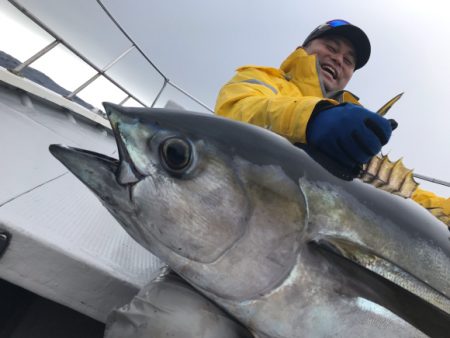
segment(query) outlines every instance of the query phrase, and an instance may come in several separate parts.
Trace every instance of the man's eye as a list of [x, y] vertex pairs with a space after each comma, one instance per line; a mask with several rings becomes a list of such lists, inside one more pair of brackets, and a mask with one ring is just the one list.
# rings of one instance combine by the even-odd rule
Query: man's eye
[[348, 65], [350, 66], [354, 66], [355, 64], [354, 60], [349, 58], [344, 58], [344, 62]]
[[330, 45], [327, 45], [328, 50], [334, 53], [336, 53], [336, 48]]

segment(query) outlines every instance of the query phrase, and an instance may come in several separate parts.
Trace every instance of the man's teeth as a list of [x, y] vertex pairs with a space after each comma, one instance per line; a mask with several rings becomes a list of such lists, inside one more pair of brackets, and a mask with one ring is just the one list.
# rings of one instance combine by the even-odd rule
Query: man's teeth
[[336, 79], [336, 72], [332, 67], [325, 65], [321, 67], [323, 68], [322, 69], [328, 72], [332, 75], [333, 79]]

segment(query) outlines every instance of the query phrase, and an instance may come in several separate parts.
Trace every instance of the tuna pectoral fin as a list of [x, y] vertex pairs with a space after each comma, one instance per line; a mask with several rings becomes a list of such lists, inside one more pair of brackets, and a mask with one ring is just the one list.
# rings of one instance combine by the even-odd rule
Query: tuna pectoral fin
[[321, 252], [324, 257], [331, 261], [333, 266], [337, 267], [356, 291], [358, 296], [369, 299], [392, 311], [427, 334], [433, 336], [446, 336], [450, 327], [450, 300], [443, 294], [384, 258], [376, 254], [371, 250], [356, 243], [339, 237], [322, 235], [311, 240], [310, 244]]
[[179, 276], [166, 270], [159, 277], [142, 288], [129, 304], [114, 310], [108, 317], [106, 325], [105, 338], [142, 337], [202, 338], [212, 337], [217, 338], [250, 338], [254, 337], [247, 329], [217, 306], [210, 300], [199, 293]]
[[111, 202], [111, 196], [128, 196], [126, 188], [118, 184], [115, 175], [119, 167], [119, 161], [101, 154], [96, 153], [85, 150], [58, 145], [50, 145], [49, 150], [52, 154], [103, 201]]

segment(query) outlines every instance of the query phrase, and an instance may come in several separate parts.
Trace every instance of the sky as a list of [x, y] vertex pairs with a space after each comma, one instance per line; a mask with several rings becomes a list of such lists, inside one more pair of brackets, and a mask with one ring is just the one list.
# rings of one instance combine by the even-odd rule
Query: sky
[[[450, 136], [448, 130], [450, 118], [450, 108], [446, 101], [450, 94], [450, 39], [449, 4], [443, 0], [385, 0], [369, 1], [347, 0], [317, 0], [308, 2], [296, 0], [229, 0], [225, 1], [183, 0], [103, 0], [102, 2], [150, 60], [174, 83], [213, 109], [219, 88], [232, 77], [236, 68], [242, 65], [253, 64], [278, 67], [287, 55], [292, 52], [316, 26], [330, 19], [342, 18], [362, 28], [371, 39], [372, 55], [367, 65], [356, 72], [347, 89], [356, 94], [365, 107], [375, 111], [396, 94], [404, 92], [402, 99], [389, 111], [387, 117], [396, 119], [399, 125], [388, 145], [382, 149], [394, 160], [403, 158], [405, 165], [420, 174], [450, 182]], [[129, 47], [129, 42], [107, 17], [95, 0], [20, 0], [20, 4], [43, 21], [101, 68]], [[0, 48], [23, 61], [52, 40], [50, 36], [28, 21], [7, 0], [0, 0], [0, 20], [4, 34], [0, 38]], [[111, 75], [145, 102], [150, 104], [162, 85], [162, 78], [143, 58], [137, 51], [133, 51], [110, 69]], [[57, 82], [69, 89], [74, 89], [94, 73], [92, 69], [70, 54], [65, 48], [58, 47], [32, 65], [48, 74]], [[125, 95], [104, 80], [81, 93], [81, 97], [96, 105], [105, 100], [119, 102]], [[162, 106], [169, 98], [191, 110], [206, 111], [169, 86], [157, 103]], [[445, 197], [450, 196], [450, 188], [421, 181], [422, 187]]]

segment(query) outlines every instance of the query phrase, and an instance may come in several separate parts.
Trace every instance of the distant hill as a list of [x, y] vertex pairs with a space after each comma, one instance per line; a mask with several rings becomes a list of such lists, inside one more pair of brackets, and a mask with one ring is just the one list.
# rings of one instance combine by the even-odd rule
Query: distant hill
[[[21, 75], [30, 80], [40, 85], [64, 96], [70, 95], [68, 94], [72, 93], [59, 85], [49, 77], [43, 73], [31, 67], [26, 67], [21, 73]], [[9, 69], [13, 69], [22, 63], [12, 56], [0, 50], [0, 66]], [[81, 99], [75, 96], [72, 100], [90, 110], [94, 108], [93, 106]]]

